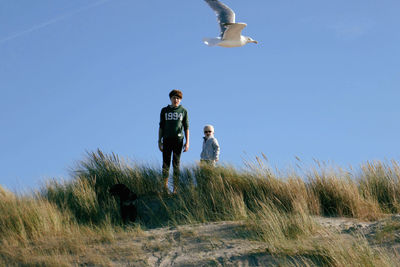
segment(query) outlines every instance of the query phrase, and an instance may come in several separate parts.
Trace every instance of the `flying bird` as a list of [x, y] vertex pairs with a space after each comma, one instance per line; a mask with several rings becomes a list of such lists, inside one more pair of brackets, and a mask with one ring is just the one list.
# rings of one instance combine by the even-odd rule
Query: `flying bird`
[[245, 45], [248, 43], [258, 43], [258, 42], [249, 37], [241, 35], [242, 30], [248, 25], [245, 23], [235, 23], [235, 13], [229, 7], [218, 0], [205, 0], [210, 7], [215, 11], [220, 27], [221, 32], [220, 37], [214, 38], [203, 38], [204, 43], [209, 46], [235, 47], [240, 47]]

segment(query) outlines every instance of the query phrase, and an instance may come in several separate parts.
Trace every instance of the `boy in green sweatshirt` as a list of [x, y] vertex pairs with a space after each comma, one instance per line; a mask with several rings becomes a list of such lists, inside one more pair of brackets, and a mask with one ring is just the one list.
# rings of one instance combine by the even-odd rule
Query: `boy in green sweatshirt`
[[[165, 191], [168, 192], [168, 183], [169, 171], [171, 160], [171, 152], [173, 156], [172, 164], [173, 166], [173, 181], [174, 187], [173, 192], [176, 193], [180, 171], [179, 170], [181, 151], [186, 152], [189, 148], [189, 122], [187, 110], [182, 106], [180, 104], [182, 97], [182, 92], [179, 90], [172, 90], [169, 94], [171, 104], [161, 109], [160, 117], [158, 141], [158, 145], [163, 157], [163, 165], [162, 169]], [[186, 143], [183, 145], [184, 134], [186, 138]]]

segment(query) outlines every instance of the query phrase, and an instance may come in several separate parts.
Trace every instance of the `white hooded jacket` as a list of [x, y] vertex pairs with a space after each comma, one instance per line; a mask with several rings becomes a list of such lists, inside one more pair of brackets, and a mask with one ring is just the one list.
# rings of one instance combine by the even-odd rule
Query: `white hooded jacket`
[[213, 160], [215, 161], [219, 159], [220, 148], [218, 142], [216, 138], [212, 136], [208, 137], [210, 138], [203, 137], [204, 141], [203, 142], [203, 146], [202, 151], [200, 156], [201, 158], [201, 160]]

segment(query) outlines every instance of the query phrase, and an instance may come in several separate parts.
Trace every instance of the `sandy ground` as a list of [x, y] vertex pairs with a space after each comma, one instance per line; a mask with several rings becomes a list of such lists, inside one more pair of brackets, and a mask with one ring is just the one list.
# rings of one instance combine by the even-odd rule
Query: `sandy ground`
[[[267, 243], [245, 239], [238, 234], [241, 228], [241, 222], [220, 222], [214, 223], [162, 228], [145, 231], [139, 234], [129, 236], [128, 234], [118, 237], [116, 241], [101, 247], [93, 247], [97, 253], [104, 253], [104, 255], [113, 255], [110, 259], [109, 265], [114, 266], [279, 266], [288, 262], [288, 259], [278, 258], [265, 253], [267, 247]], [[360, 234], [366, 237], [372, 246], [390, 247], [395, 253], [400, 251], [400, 217], [399, 215], [377, 222], [361, 222], [355, 219], [339, 218], [330, 218], [316, 217], [317, 222], [326, 227], [345, 235], [356, 235]], [[389, 221], [397, 226], [393, 228], [389, 238], [385, 237], [381, 238], [380, 234]], [[377, 235], [380, 235], [380, 241], [376, 243]]]
[[112, 265], [119, 266], [263, 266], [265, 262], [269, 264], [277, 262], [273, 257], [264, 253], [267, 246], [264, 242], [250, 241], [242, 238], [237, 234], [241, 227], [241, 222], [219, 222], [217, 223], [212, 223], [162, 228], [146, 231], [139, 236], [130, 239], [125, 236], [115, 242], [106, 246], [104, 253], [115, 252], [115, 259], [112, 259]]

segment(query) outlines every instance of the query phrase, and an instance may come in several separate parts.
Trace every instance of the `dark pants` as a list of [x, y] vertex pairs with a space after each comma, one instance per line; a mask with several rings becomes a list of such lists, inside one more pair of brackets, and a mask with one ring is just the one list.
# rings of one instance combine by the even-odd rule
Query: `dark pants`
[[165, 186], [167, 186], [168, 179], [169, 175], [169, 171], [171, 160], [171, 154], [173, 154], [173, 159], [172, 163], [173, 167], [173, 171], [174, 191], [175, 191], [178, 184], [178, 181], [180, 172], [179, 168], [180, 164], [180, 157], [182, 152], [183, 144], [183, 139], [173, 138], [166, 138], [164, 139], [163, 140], [163, 169], [162, 167], [163, 173], [163, 177], [165, 180]]

